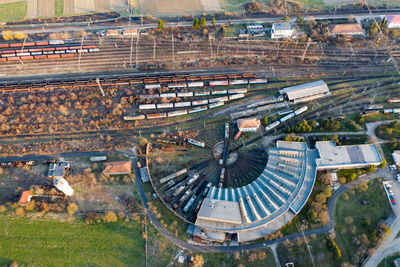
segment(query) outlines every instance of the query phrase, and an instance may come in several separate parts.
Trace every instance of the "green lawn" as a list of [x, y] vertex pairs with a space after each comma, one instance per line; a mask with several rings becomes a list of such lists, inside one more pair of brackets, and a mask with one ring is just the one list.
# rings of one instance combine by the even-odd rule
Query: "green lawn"
[[145, 256], [144, 241], [141, 235], [142, 229], [138, 223], [132, 222], [105, 223], [88, 225], [81, 221], [69, 222], [65, 222], [46, 220], [29, 220], [25, 218], [14, 218], [3, 215], [0, 218], [1, 231], [0, 234], [0, 265], [9, 264], [10, 261], [16, 261], [21, 266], [129, 266], [144, 266]]
[[60, 17], [63, 16], [63, 0], [55, 0], [55, 12], [54, 16], [56, 17]]
[[[357, 265], [363, 261], [362, 255], [357, 255], [357, 251], [362, 243], [367, 244], [367, 248], [371, 247], [377, 240], [373, 240], [373, 236], [376, 236], [376, 230], [379, 222], [386, 219], [391, 213], [391, 208], [383, 189], [382, 184], [376, 179], [367, 183], [368, 189], [363, 192], [359, 189], [351, 190], [342, 194], [342, 195], [337, 201], [335, 206], [334, 217], [337, 243], [342, 252], [343, 262], [350, 262]], [[365, 241], [361, 241], [361, 244], [357, 244], [356, 239], [361, 239], [363, 234], [367, 235], [369, 242]], [[361, 205], [361, 200], [370, 200], [370, 205]], [[346, 201], [346, 195], [348, 198]]]
[[268, 266], [269, 267], [275, 267], [276, 265], [274, 257], [271, 250], [268, 248], [266, 249], [256, 250], [232, 253], [200, 253], [203, 257], [204, 261], [204, 266], [214, 266], [236, 267], [240, 265], [238, 264], [243, 264], [243, 266], [262, 267]]
[[377, 267], [395, 267], [393, 260], [400, 257], [400, 253], [396, 253], [394, 254], [393, 254], [387, 257], [380, 262]]
[[22, 2], [18, 2], [3, 4], [0, 5], [0, 21], [4, 22], [21, 20], [25, 18], [26, 14], [27, 6], [27, 2], [25, 1], [20, 1]]

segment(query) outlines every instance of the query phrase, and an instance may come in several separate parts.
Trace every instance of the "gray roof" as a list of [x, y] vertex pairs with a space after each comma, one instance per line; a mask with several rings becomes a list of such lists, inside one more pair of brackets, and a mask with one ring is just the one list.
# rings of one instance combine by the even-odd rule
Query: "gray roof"
[[197, 215], [199, 219], [215, 221], [222, 222], [237, 224], [241, 224], [242, 222], [241, 215], [238, 202], [233, 201], [229, 201], [205, 198]]
[[293, 29], [292, 24], [293, 23], [287, 22], [281, 22], [279, 23], [273, 23], [272, 29], [274, 29], [276, 31], [288, 30], [292, 30]]
[[307, 97], [309, 96], [321, 94], [325, 94], [329, 93], [329, 89], [327, 85], [323, 80], [319, 80], [319, 81], [312, 82], [285, 88], [279, 91], [280, 94], [286, 94], [289, 99], [290, 100]]

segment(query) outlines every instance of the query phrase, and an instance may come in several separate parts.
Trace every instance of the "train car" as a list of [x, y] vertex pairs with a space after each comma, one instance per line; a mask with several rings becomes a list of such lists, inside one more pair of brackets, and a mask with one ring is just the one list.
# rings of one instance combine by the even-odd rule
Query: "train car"
[[186, 167], [185, 169], [183, 169], [167, 176], [160, 179], [160, 182], [161, 184], [169, 181], [186, 173], [187, 171]]
[[45, 46], [49, 45], [49, 42], [47, 41], [42, 41], [40, 42], [35, 42], [36, 46]]
[[177, 107], [189, 107], [191, 106], [191, 102], [189, 101], [185, 102], [178, 102], [174, 103], [174, 106]]
[[9, 57], [8, 56], [7, 61], [16, 61], [20, 60], [20, 57]]
[[188, 114], [187, 110], [185, 109], [186, 110], [181, 110], [168, 112], [168, 117], [171, 117], [184, 115]]
[[139, 110], [155, 109], [156, 109], [156, 105], [154, 104], [142, 104], [140, 105], [139, 106]]
[[145, 89], [157, 89], [161, 88], [161, 85], [159, 84], [146, 84], [145, 87]]
[[195, 91], [194, 96], [205, 96], [210, 95], [210, 92], [208, 91], [202, 91], [198, 92], [196, 92]]
[[135, 116], [124, 116], [123, 119], [127, 121], [136, 120], [141, 120], [145, 119], [145, 115], [139, 115]]
[[400, 113], [400, 108], [394, 108], [393, 111], [393, 113]]
[[61, 58], [71, 58], [75, 56], [75, 54], [61, 54]]
[[224, 135], [225, 139], [229, 139], [229, 123], [225, 123], [225, 128]]
[[16, 53], [16, 56], [22, 56], [20, 57], [25, 56], [31, 56], [31, 54], [29, 52], [25, 53], [27, 52], [23, 53], [19, 52], [21, 53]]
[[49, 43], [51, 45], [57, 45], [64, 44], [64, 41], [62, 40], [50, 40]]
[[267, 83], [267, 79], [250, 79], [249, 82], [249, 84], [258, 84]]
[[274, 121], [276, 122], [269, 124], [271, 125], [266, 126], [265, 129], [267, 132], [275, 128], [280, 125], [280, 122], [278, 121]]
[[387, 102], [390, 103], [396, 103], [400, 102], [400, 98], [390, 98], [392, 99], [388, 99]]
[[248, 80], [247, 80], [241, 79], [243, 80], [230, 80], [229, 83], [231, 85], [246, 85], [248, 84]]
[[157, 109], [172, 108], [174, 107], [173, 103], [164, 103], [160, 104], [157, 104]]
[[379, 111], [377, 110], [373, 110], [369, 111], [366, 111], [362, 112], [362, 117], [370, 116], [379, 114]]
[[21, 56], [20, 59], [23, 60], [32, 60], [35, 58], [32, 56]]
[[186, 139], [186, 141], [190, 144], [200, 147], [204, 148], [205, 147], [205, 143], [203, 142], [192, 139], [188, 138], [190, 139]]
[[199, 106], [201, 107], [196, 107], [188, 110], [188, 113], [191, 114], [191, 113], [195, 113], [207, 110], [209, 108], [206, 106]]
[[377, 104], [375, 105], [368, 105], [364, 106], [364, 110], [378, 110], [383, 109], [383, 105]]
[[54, 54], [54, 51], [43, 51], [42, 54], [45, 55], [49, 55]]
[[196, 81], [198, 82], [189, 82], [188, 81], [187, 86], [191, 88], [194, 87], [204, 87], [204, 82], [200, 81]]
[[232, 100], [243, 98], [246, 96], [243, 94], [232, 94], [234, 95], [230, 95], [229, 98], [230, 102]]
[[247, 93], [247, 88], [238, 88], [236, 89], [230, 89], [228, 90], [228, 94], [237, 94], [241, 93], [242, 94]]
[[196, 106], [201, 105], [208, 104], [208, 100], [206, 98], [205, 100], [201, 100], [193, 101], [191, 102], [192, 106]]
[[223, 96], [225, 97], [221, 97], [213, 98], [209, 99], [209, 103], [222, 102], [229, 101], [229, 100], [228, 96]]
[[139, 98], [144, 99], [155, 99], [161, 97], [157, 94], [153, 94], [151, 95], [139, 95]]
[[215, 102], [217, 103], [213, 103], [208, 105], [209, 109], [215, 108], [221, 106], [225, 105], [224, 104], [224, 102]]
[[303, 113], [308, 110], [308, 107], [306, 106], [305, 106], [301, 107], [301, 108], [296, 110], [294, 113], [295, 116], [297, 116], [301, 114], [302, 113]]
[[22, 47], [23, 45], [23, 43], [12, 43], [8, 46], [13, 47]]
[[155, 113], [153, 114], [147, 114], [146, 117], [148, 119], [153, 119], [166, 118], [167, 116], [167, 114], [165, 113]]
[[168, 84], [168, 88], [186, 88], [187, 86], [187, 84], [185, 83], [174, 83], [172, 84]]
[[290, 110], [286, 110], [278, 112], [277, 115], [280, 116], [288, 114], [293, 112], [293, 110], [289, 109]]
[[229, 81], [227, 80], [221, 80], [217, 81], [210, 81], [209, 84], [211, 86], [222, 86], [229, 85]]
[[35, 54], [34, 59], [47, 59], [47, 55], [36, 55]]
[[227, 94], [227, 90], [214, 90], [216, 91], [211, 91], [211, 95], [220, 95]]
[[58, 54], [55, 54], [51, 55], [47, 55], [47, 58], [52, 59], [56, 58], [60, 58], [60, 55]]
[[99, 52], [100, 51], [99, 48], [90, 48], [89, 51], [90, 53], [95, 52]]
[[9, 48], [10, 47], [9, 44], [0, 44], [0, 48]]
[[15, 53], [12, 53], [8, 54], [2, 54], [3, 59], [4, 58], [9, 57], [14, 57], [17, 55]]
[[193, 92], [178, 92], [177, 95], [179, 97], [192, 97], [193, 96]]
[[160, 93], [160, 97], [165, 98], [172, 98], [176, 97], [176, 93]]
[[289, 114], [284, 117], [280, 119], [280, 123], [286, 122], [287, 121], [295, 116], [295, 114], [293, 113], [291, 113]]
[[196, 195], [193, 195], [183, 209], [183, 210], [185, 213], [188, 212], [188, 211], [193, 204], [196, 199]]

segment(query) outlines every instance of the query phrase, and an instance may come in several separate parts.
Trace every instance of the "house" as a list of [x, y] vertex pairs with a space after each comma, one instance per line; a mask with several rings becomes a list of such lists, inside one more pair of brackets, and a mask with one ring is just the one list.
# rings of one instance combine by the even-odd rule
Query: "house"
[[400, 15], [387, 15], [386, 18], [387, 22], [387, 26], [389, 29], [394, 28], [400, 28]]
[[140, 169], [140, 173], [143, 183], [149, 182], [150, 181], [150, 177], [149, 172], [147, 167], [143, 167], [141, 168]]
[[353, 23], [355, 24], [337, 24], [329, 25], [328, 28], [330, 35], [335, 36], [341, 35], [345, 36], [364, 35], [365, 33], [361, 25], [357, 23]]
[[68, 196], [72, 196], [74, 192], [73, 190], [68, 183], [63, 177], [58, 177], [54, 179], [53, 185], [59, 190]]
[[256, 132], [259, 127], [261, 124], [260, 120], [254, 117], [250, 118], [239, 119], [237, 120], [237, 124], [240, 132]]
[[114, 162], [108, 162], [103, 164], [104, 169], [103, 170], [102, 174], [107, 175], [122, 175], [131, 173], [131, 161], [118, 161]]
[[31, 194], [30, 190], [27, 190], [23, 191], [19, 200], [18, 203], [21, 206], [25, 206], [30, 202], [32, 197]]
[[392, 156], [395, 162], [396, 166], [400, 167], [400, 150], [395, 150], [394, 152], [393, 150]]
[[137, 36], [138, 34], [138, 30], [136, 29], [127, 29], [129, 30], [124, 30], [123, 33], [124, 36]]
[[107, 30], [106, 32], [106, 36], [120, 36], [120, 34], [119, 30]]
[[287, 38], [291, 38], [294, 32], [294, 31], [292, 23], [288, 22], [280, 22], [278, 23], [273, 23], [271, 31], [271, 38], [274, 39]]
[[53, 180], [53, 185], [59, 190], [68, 196], [72, 196], [74, 191], [73, 190], [69, 185], [67, 181], [64, 178], [65, 172], [70, 168], [70, 164], [67, 162], [59, 162], [57, 163], [52, 163], [49, 165], [48, 176], [50, 178]]

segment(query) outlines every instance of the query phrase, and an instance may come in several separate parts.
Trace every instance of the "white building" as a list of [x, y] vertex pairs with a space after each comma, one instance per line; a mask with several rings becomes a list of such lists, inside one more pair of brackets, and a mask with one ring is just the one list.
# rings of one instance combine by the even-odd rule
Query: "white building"
[[327, 85], [324, 81], [321, 80], [313, 82], [289, 87], [279, 90], [279, 93], [285, 97], [289, 101], [295, 103], [310, 101], [312, 100], [330, 95], [329, 89]]
[[68, 183], [63, 177], [67, 169], [70, 168], [70, 164], [67, 162], [60, 162], [58, 163], [51, 163], [49, 166], [48, 177], [53, 179], [53, 185], [59, 190], [64, 193], [68, 196], [72, 196], [74, 191], [73, 190], [69, 185]]
[[388, 15], [387, 17], [386, 15], [387, 23], [387, 27], [390, 28], [400, 28], [400, 15]]
[[256, 132], [259, 127], [261, 124], [260, 120], [256, 119], [258, 118], [252, 117], [254, 118], [250, 118], [238, 119], [237, 121], [238, 129], [242, 132]]
[[271, 33], [271, 38], [274, 39], [287, 38], [291, 38], [294, 32], [292, 23], [288, 22], [282, 22], [278, 23], [273, 23]]
[[400, 150], [395, 150], [394, 152], [393, 150], [392, 156], [395, 162], [396, 166], [398, 166], [399, 168], [400, 164]]
[[62, 177], [56, 177], [53, 183], [56, 188], [68, 196], [72, 196], [74, 192], [72, 188], [71, 188], [66, 180]]

